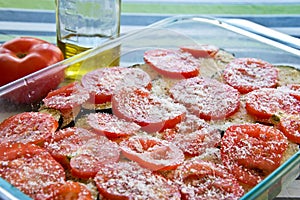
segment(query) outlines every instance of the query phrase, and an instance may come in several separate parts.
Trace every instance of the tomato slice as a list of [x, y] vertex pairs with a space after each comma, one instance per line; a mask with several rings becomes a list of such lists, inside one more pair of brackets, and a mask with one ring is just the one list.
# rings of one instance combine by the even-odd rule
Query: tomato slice
[[58, 183], [50, 185], [50, 186], [45, 188], [44, 191], [45, 194], [42, 197], [42, 195], [37, 198], [37, 200], [67, 200], [65, 199], [71, 200], [75, 199], [82, 200], [92, 200], [93, 198], [91, 193], [88, 188], [84, 185], [77, 182], [72, 181], [68, 181], [64, 183]]
[[147, 90], [142, 88], [124, 88], [115, 94], [114, 93], [112, 100], [112, 110], [115, 115], [120, 118], [128, 121], [132, 121], [136, 123], [141, 126], [144, 131], [150, 132], [161, 131], [167, 128], [172, 128], [184, 118], [186, 110], [182, 105], [175, 103], [168, 99], [157, 96], [151, 93]]
[[290, 94], [300, 101], [300, 84], [292, 84], [287, 86], [290, 88], [291, 92]]
[[51, 92], [43, 99], [43, 101], [46, 107], [54, 109], [59, 110], [64, 113], [66, 113], [73, 109], [75, 109], [81, 106], [84, 102], [88, 100], [89, 96], [88, 92], [84, 90], [80, 84], [80, 83], [75, 81], [58, 89]]
[[88, 125], [92, 128], [93, 132], [98, 133], [96, 134], [104, 135], [110, 139], [113, 139], [123, 137], [130, 136], [136, 133], [141, 127], [135, 123], [133, 122], [129, 122], [122, 119], [117, 118], [115, 115], [113, 115], [106, 113], [92, 113], [87, 116], [87, 121]]
[[203, 129], [190, 133], [186, 134], [186, 135], [182, 133], [175, 133], [175, 135], [173, 135], [172, 139], [166, 139], [170, 142], [171, 142], [183, 151], [186, 155], [191, 156], [197, 156], [201, 155], [205, 152], [207, 148], [211, 148], [215, 147], [219, 144], [221, 136], [221, 135], [218, 130], [214, 129], [203, 128]]
[[90, 140], [95, 138], [97, 135], [85, 129], [81, 128], [71, 127], [72, 128], [68, 128], [62, 129], [56, 132], [52, 139], [49, 143], [45, 143], [45, 147], [56, 160], [62, 164], [65, 168], [69, 168], [70, 166], [70, 158], [74, 157], [75, 153], [85, 144]]
[[280, 121], [278, 125], [279, 130], [281, 130], [287, 138], [291, 141], [295, 143], [300, 144], [300, 120], [299, 116], [295, 116], [297, 115], [293, 116], [289, 116], [280, 118]]
[[172, 129], [167, 129], [162, 132], [162, 138], [170, 142], [175, 145], [183, 151], [186, 155], [191, 156], [197, 156], [205, 153], [206, 149], [215, 147], [219, 144], [221, 140], [221, 136], [220, 132], [216, 129], [212, 128], [208, 123], [201, 119], [193, 115], [187, 115], [186, 119], [180, 123], [176, 125], [176, 127]]
[[153, 172], [149, 170], [141, 167], [136, 163], [132, 162], [120, 162], [116, 163], [110, 164], [104, 166], [97, 174], [94, 179], [100, 194], [106, 198], [111, 199], [125, 200], [126, 199], [160, 199], [165, 200], [169, 199], [176, 200], [180, 200], [180, 193], [176, 185], [157, 174], [151, 173]]
[[182, 196], [182, 199], [236, 199], [236, 200], [242, 197], [244, 193], [243, 189], [233, 175], [229, 173], [224, 167], [220, 166], [208, 161], [204, 161], [199, 159], [191, 159], [193, 160], [188, 160], [176, 169], [173, 175], [173, 178], [179, 185]]
[[144, 59], [147, 64], [148, 64], [155, 70], [159, 73], [167, 77], [175, 79], [181, 79], [194, 77], [198, 75], [199, 73], [199, 69], [200, 65], [198, 61], [189, 53], [183, 52], [179, 50], [163, 49], [155, 49], [153, 50], [149, 50], [144, 53]]
[[182, 80], [175, 84], [170, 90], [171, 97], [177, 102], [181, 103], [186, 106], [189, 111], [194, 114], [205, 120], [215, 120], [227, 118], [229, 117], [238, 111], [240, 103], [240, 95], [238, 91], [230, 86], [217, 81], [212, 79], [206, 78], [197, 77], [193, 78]]
[[281, 89], [288, 90], [288, 92], [289, 92], [291, 96], [295, 97], [296, 99], [300, 101], [300, 84], [290, 84], [288, 85], [279, 87], [278, 89]]
[[279, 89], [267, 88], [263, 88], [265, 89], [261, 89], [253, 91], [247, 94], [245, 98], [246, 100], [246, 109], [249, 114], [254, 116], [258, 118], [259, 119], [268, 119], [270, 118], [274, 115], [289, 114], [299, 114], [300, 110], [300, 101], [293, 97], [294, 96], [289, 95], [289, 92]]
[[181, 50], [185, 52], [187, 52], [191, 54], [196, 58], [212, 58], [218, 53], [219, 49], [220, 48], [214, 45], [206, 44], [200, 44], [202, 45], [185, 46], [180, 47]]
[[50, 114], [35, 112], [26, 112], [17, 114], [8, 118], [1, 123], [0, 124], [0, 143], [9, 142], [31, 143], [36, 144], [42, 146], [45, 141], [48, 140], [58, 127], [58, 122]]
[[137, 68], [112, 67], [110, 68], [103, 68], [92, 71], [86, 74], [82, 78], [82, 83], [83, 87], [89, 91], [90, 97], [89, 102], [97, 104], [101, 104], [106, 103], [111, 101], [112, 94], [117, 90], [123, 87], [129, 87], [133, 86], [136, 87], [140, 87], [150, 89], [151, 87], [151, 79], [149, 75], [141, 69]]
[[158, 170], [168, 170], [173, 169], [184, 161], [184, 155], [182, 151], [177, 147], [171, 143], [164, 140], [159, 139], [155, 137], [147, 136], [133, 136], [128, 139], [121, 142], [120, 147], [124, 156], [131, 160], [138, 162], [142, 166], [151, 170], [157, 171]]
[[65, 168], [70, 169], [73, 176], [81, 178], [90, 178], [94, 176], [103, 164], [111, 162], [115, 162], [119, 160], [120, 152], [119, 146], [116, 143], [109, 140], [106, 137], [95, 134], [85, 129], [81, 128], [71, 127], [73, 128], [68, 128], [58, 131], [52, 141], [48, 144], [45, 147], [57, 161], [61, 163]]
[[264, 88], [273, 88], [277, 86], [278, 78], [278, 70], [272, 65], [268, 62], [253, 58], [237, 58], [229, 63], [225, 68], [223, 72], [223, 77], [224, 81], [236, 89], [243, 94], [250, 92], [257, 89]]
[[231, 126], [226, 130], [221, 142], [221, 158], [223, 163], [235, 176], [241, 182], [251, 186], [254, 186], [258, 183], [267, 175], [277, 168], [280, 164], [283, 154], [287, 148], [288, 142], [286, 138], [281, 131], [278, 130], [273, 127], [260, 124], [244, 124], [242, 125], [235, 125]]
[[60, 164], [53, 159], [49, 153], [45, 150], [33, 144], [12, 143], [4, 143], [0, 145], [0, 176], [7, 181], [30, 197], [36, 199], [41, 195], [43, 195], [43, 189], [51, 184], [56, 183], [63, 183], [65, 180], [65, 174], [64, 170]]
[[116, 143], [109, 140], [106, 137], [100, 136], [93, 139], [91, 139], [86, 143], [76, 152], [76, 156], [72, 157], [70, 161], [71, 171], [74, 176], [81, 178], [89, 178], [94, 177], [104, 164], [115, 162], [119, 160], [120, 155], [120, 151], [119, 147]]

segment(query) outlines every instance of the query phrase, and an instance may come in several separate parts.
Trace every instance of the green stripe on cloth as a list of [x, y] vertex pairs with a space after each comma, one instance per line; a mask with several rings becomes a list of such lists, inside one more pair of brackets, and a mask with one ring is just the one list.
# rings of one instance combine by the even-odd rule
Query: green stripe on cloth
[[231, 4], [169, 4], [165, 3], [157, 4], [139, 4], [127, 3], [123, 4], [122, 11], [126, 13], [126, 12], [131, 13], [149, 13], [172, 14], [240, 14], [238, 15], [247, 14], [300, 14], [300, 3], [295, 5], [296, 4], [290, 5], [279, 5], [247, 4], [241, 4], [237, 5]]
[[[169, 14], [300, 14], [300, 4], [254, 4], [212, 4], [190, 3], [186, 4], [164, 3], [132, 3], [122, 2], [122, 13], [146, 13]], [[28, 0], [24, 1], [16, 0], [0, 0], [0, 8], [15, 8], [32, 9], [36, 9], [55, 10], [55, 0]]]
[[22, 0], [24, 1], [16, 0], [0, 0], [0, 7], [3, 8], [12, 8], [29, 9], [39, 9], [50, 10], [54, 10], [55, 8], [55, 0]]
[[[11, 40], [17, 37], [26, 37], [27, 35], [17, 35], [13, 34], [9, 35], [1, 35], [0, 33], [0, 45], [3, 42]], [[28, 35], [30, 37], [35, 37], [41, 39], [42, 39], [51, 43], [56, 43], [56, 36], [36, 36]]]

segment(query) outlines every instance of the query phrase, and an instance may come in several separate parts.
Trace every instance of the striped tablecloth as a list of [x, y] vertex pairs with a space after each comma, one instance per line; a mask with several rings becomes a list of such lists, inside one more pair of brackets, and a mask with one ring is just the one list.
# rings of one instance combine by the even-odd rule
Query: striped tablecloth
[[[56, 43], [55, 22], [55, 12], [48, 10], [34, 10], [12, 9], [4, 9], [0, 8], [0, 43], [2, 43], [17, 36], [33, 36], [41, 38], [53, 43]], [[300, 15], [274, 16], [235, 16], [237, 15], [231, 16], [228, 15], [224, 16], [212, 16], [215, 17], [220, 17], [229, 19], [236, 18], [245, 19], [258, 24], [268, 27], [295, 37], [300, 39]], [[126, 34], [126, 32], [144, 27], [160, 20], [170, 17], [170, 15], [152, 14], [121, 14], [121, 34]], [[292, 184], [282, 191], [276, 199], [300, 199], [300, 180], [295, 180]]]
[[[51, 42], [55, 42], [55, 12], [51, 10], [34, 10], [12, 9], [6, 9], [0, 8], [0, 43], [17, 36], [29, 35], [43, 38]], [[300, 38], [300, 15], [283, 15], [279, 16], [267, 15], [224, 15], [222, 16], [212, 16], [214, 17], [230, 19], [235, 18], [244, 19], [273, 29], [295, 37]], [[141, 28], [163, 19], [171, 16], [172, 15], [152, 14], [130, 14], [126, 13], [121, 15], [121, 33], [125, 33], [134, 29]]]

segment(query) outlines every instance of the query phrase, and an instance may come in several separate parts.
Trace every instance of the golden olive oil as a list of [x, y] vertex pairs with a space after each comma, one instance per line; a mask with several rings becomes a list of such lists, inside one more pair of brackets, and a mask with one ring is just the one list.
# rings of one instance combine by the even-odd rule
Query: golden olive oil
[[[119, 66], [120, 47], [118, 46], [111, 49], [102, 52], [83, 61], [70, 65], [65, 71], [67, 79], [78, 80], [86, 73], [95, 69], [103, 67], [115, 66]], [[57, 40], [57, 45], [62, 51], [66, 59], [90, 49], [88, 46], [92, 46], [92, 44], [96, 44], [103, 43], [110, 39], [106, 37], [96, 36], [98, 37], [92, 36], [87, 36], [79, 35], [75, 36], [69, 35], [68, 37], [61, 40]], [[76, 45], [80, 44], [81, 46]]]

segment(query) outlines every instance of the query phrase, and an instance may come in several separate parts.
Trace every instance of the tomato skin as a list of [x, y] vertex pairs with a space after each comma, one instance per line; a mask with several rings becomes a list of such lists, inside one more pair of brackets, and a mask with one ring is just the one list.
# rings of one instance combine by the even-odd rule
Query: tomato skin
[[213, 45], [203, 44], [202, 45], [186, 46], [179, 47], [182, 51], [191, 53], [195, 58], [212, 58], [218, 53], [219, 49], [219, 47]]
[[113, 67], [103, 68], [91, 71], [83, 76], [81, 82], [84, 88], [89, 92], [90, 96], [88, 102], [96, 104], [101, 104], [106, 103], [111, 101], [112, 96], [115, 91], [123, 87], [140, 87], [144, 88], [151, 89], [152, 85], [151, 84], [151, 79], [149, 75], [141, 69], [137, 68]]
[[47, 107], [59, 110], [63, 112], [69, 111], [70, 109], [74, 109], [77, 107], [81, 106], [88, 98], [88, 94], [81, 86], [79, 82], [73, 82], [69, 84], [48, 93], [48, 94], [43, 100], [44, 103]]
[[167, 129], [161, 132], [160, 135], [161, 138], [170, 142], [175, 145], [183, 151], [186, 156], [198, 156], [202, 154], [209, 148], [213, 148], [218, 146], [221, 140], [221, 136], [220, 131], [210, 126], [205, 120], [201, 119], [195, 115], [187, 114], [185, 119], [181, 122], [176, 125], [173, 129]]
[[280, 164], [283, 154], [287, 148], [288, 144], [287, 139], [282, 132], [270, 126], [259, 124], [243, 124], [239, 125], [232, 125], [226, 130], [221, 142], [221, 158], [223, 163], [237, 179], [247, 185], [254, 186], [260, 182], [263, 178], [277, 168]]
[[69, 128], [61, 129], [54, 134], [50, 142], [49, 142], [45, 144], [45, 148], [53, 157], [54, 158], [66, 168], [70, 168], [70, 158], [74, 152], [78, 151], [79, 148], [85, 144], [91, 139], [95, 138], [95, 134], [92, 133], [82, 128], [71, 127]]
[[246, 95], [246, 109], [249, 114], [258, 118], [258, 120], [265, 119], [269, 120], [272, 116], [281, 114], [296, 115], [300, 112], [300, 101], [291, 95], [290, 95], [289, 91], [284, 90], [280, 89], [268, 88], [263, 88], [261, 89], [255, 90], [247, 94]]
[[36, 76], [31, 77], [27, 79], [21, 83], [13, 90], [2, 96], [6, 99], [15, 104], [34, 104], [38, 103], [52, 90], [58, 87], [58, 86], [64, 79], [65, 73], [63, 69], [59, 67], [58, 68], [54, 68], [43, 72]]
[[45, 188], [44, 191], [45, 194], [41, 195], [40, 194], [36, 200], [93, 200], [91, 192], [89, 191], [87, 187], [77, 182], [71, 181], [67, 181], [64, 183], [59, 183], [53, 184], [48, 187]]
[[92, 129], [92, 131], [100, 135], [104, 135], [110, 139], [116, 139], [122, 137], [122, 138], [128, 136], [134, 135], [141, 127], [135, 123], [133, 122], [129, 122], [118, 118], [114, 115], [109, 114], [105, 113], [90, 113], [87, 117], [87, 122]]
[[37, 146], [33, 144], [12, 143], [5, 143], [0, 145], [0, 176], [29, 196], [34, 199], [37, 199], [39, 195], [44, 195], [44, 189], [51, 184], [56, 183], [64, 183], [66, 178], [64, 170], [60, 164], [56, 162], [46, 150]]
[[42, 40], [36, 38], [26, 37], [19, 37], [6, 42], [0, 46], [0, 72], [1, 70], [0, 86], [1, 86], [25, 76], [48, 66], [63, 60], [63, 55], [60, 49], [55, 45]]
[[281, 89], [285, 91], [289, 92], [290, 95], [294, 97], [298, 100], [300, 101], [300, 84], [287, 84], [289, 85], [282, 86], [277, 89]]
[[119, 162], [117, 163], [109, 164], [100, 169], [100, 170], [95, 177], [94, 180], [99, 191], [101, 195], [108, 199], [121, 200], [142, 199], [155, 200], [159, 199], [164, 200], [180, 200], [180, 193], [177, 186], [172, 182], [167, 180], [161, 176], [147, 169], [140, 167], [137, 163], [133, 162]]
[[161, 131], [167, 128], [172, 128], [178, 123], [185, 117], [186, 109], [181, 105], [173, 102], [168, 99], [161, 98], [155, 95], [152, 95], [149, 90], [142, 88], [123, 88], [123, 89], [114, 94], [112, 98], [112, 108], [113, 114], [120, 118], [137, 123], [145, 131], [150, 132]]
[[202, 160], [198, 158], [192, 159], [186, 161], [182, 164], [174, 171], [172, 175], [172, 179], [178, 184], [182, 195], [182, 200], [197, 199], [216, 199], [220, 200], [224, 199], [234, 199], [236, 200], [243, 196], [244, 192], [243, 188], [239, 184], [236, 178], [226, 170], [224, 166], [215, 164], [211, 162]]
[[207, 120], [215, 120], [224, 119], [229, 117], [238, 111], [240, 106], [240, 94], [237, 90], [230, 86], [213, 79], [207, 78], [197, 77], [186, 79], [180, 81], [173, 85], [170, 90], [170, 94], [173, 99], [177, 102], [181, 103], [186, 106], [187, 110], [193, 114], [198, 116], [202, 119]]
[[116, 162], [119, 160], [120, 152], [119, 146], [116, 143], [109, 140], [103, 136], [98, 136], [94, 139], [91, 139], [78, 150], [79, 154], [71, 158], [70, 163], [72, 175], [81, 178], [90, 178], [94, 177], [101, 167], [106, 164]]
[[156, 171], [161, 170], [168, 170], [176, 168], [180, 164], [184, 161], [184, 155], [182, 151], [177, 147], [171, 143], [154, 137], [146, 136], [133, 136], [126, 140], [125, 140], [120, 143], [120, 147], [124, 156], [131, 160], [135, 161], [145, 168]]
[[106, 137], [98, 135], [87, 130], [82, 128], [72, 127], [58, 130], [51, 141], [44, 146], [56, 160], [65, 168], [70, 170], [73, 176], [81, 178], [90, 178], [94, 176], [102, 165], [106, 163], [115, 162], [119, 160], [120, 151], [119, 147], [116, 143], [109, 140]]
[[198, 75], [199, 73], [199, 68], [200, 66], [198, 62], [191, 54], [177, 50], [165, 49], [153, 49], [155, 50], [150, 50], [145, 52], [144, 55], [144, 59], [147, 64], [148, 64], [155, 70], [159, 73], [167, 77], [175, 79], [182, 79], [194, 77]]
[[12, 142], [31, 143], [42, 146], [44, 142], [50, 139], [53, 134], [59, 126], [57, 120], [49, 114], [36, 112], [23, 112], [25, 113], [20, 113], [12, 116], [0, 123], [0, 143], [8, 142]]
[[264, 88], [274, 88], [277, 86], [278, 78], [278, 70], [274, 66], [269, 63], [265, 61], [253, 58], [237, 58], [229, 63], [225, 68], [223, 72], [223, 78], [225, 82], [233, 87], [243, 94], [250, 92], [257, 89]]
[[161, 134], [164, 136], [162, 137], [175, 145], [183, 151], [185, 155], [190, 156], [198, 156], [204, 153], [205, 153], [206, 149], [215, 147], [220, 143], [221, 139], [221, 135], [219, 131], [215, 129], [207, 127], [201, 129], [186, 133], [187, 132], [181, 132], [177, 130], [173, 129], [170, 129], [166, 130]]
[[300, 118], [295, 115], [296, 116], [294, 116], [290, 115], [292, 116], [284, 117], [280, 118], [280, 120], [279, 124], [277, 124], [278, 129], [282, 131], [284, 134], [289, 140], [298, 144], [300, 144]]

